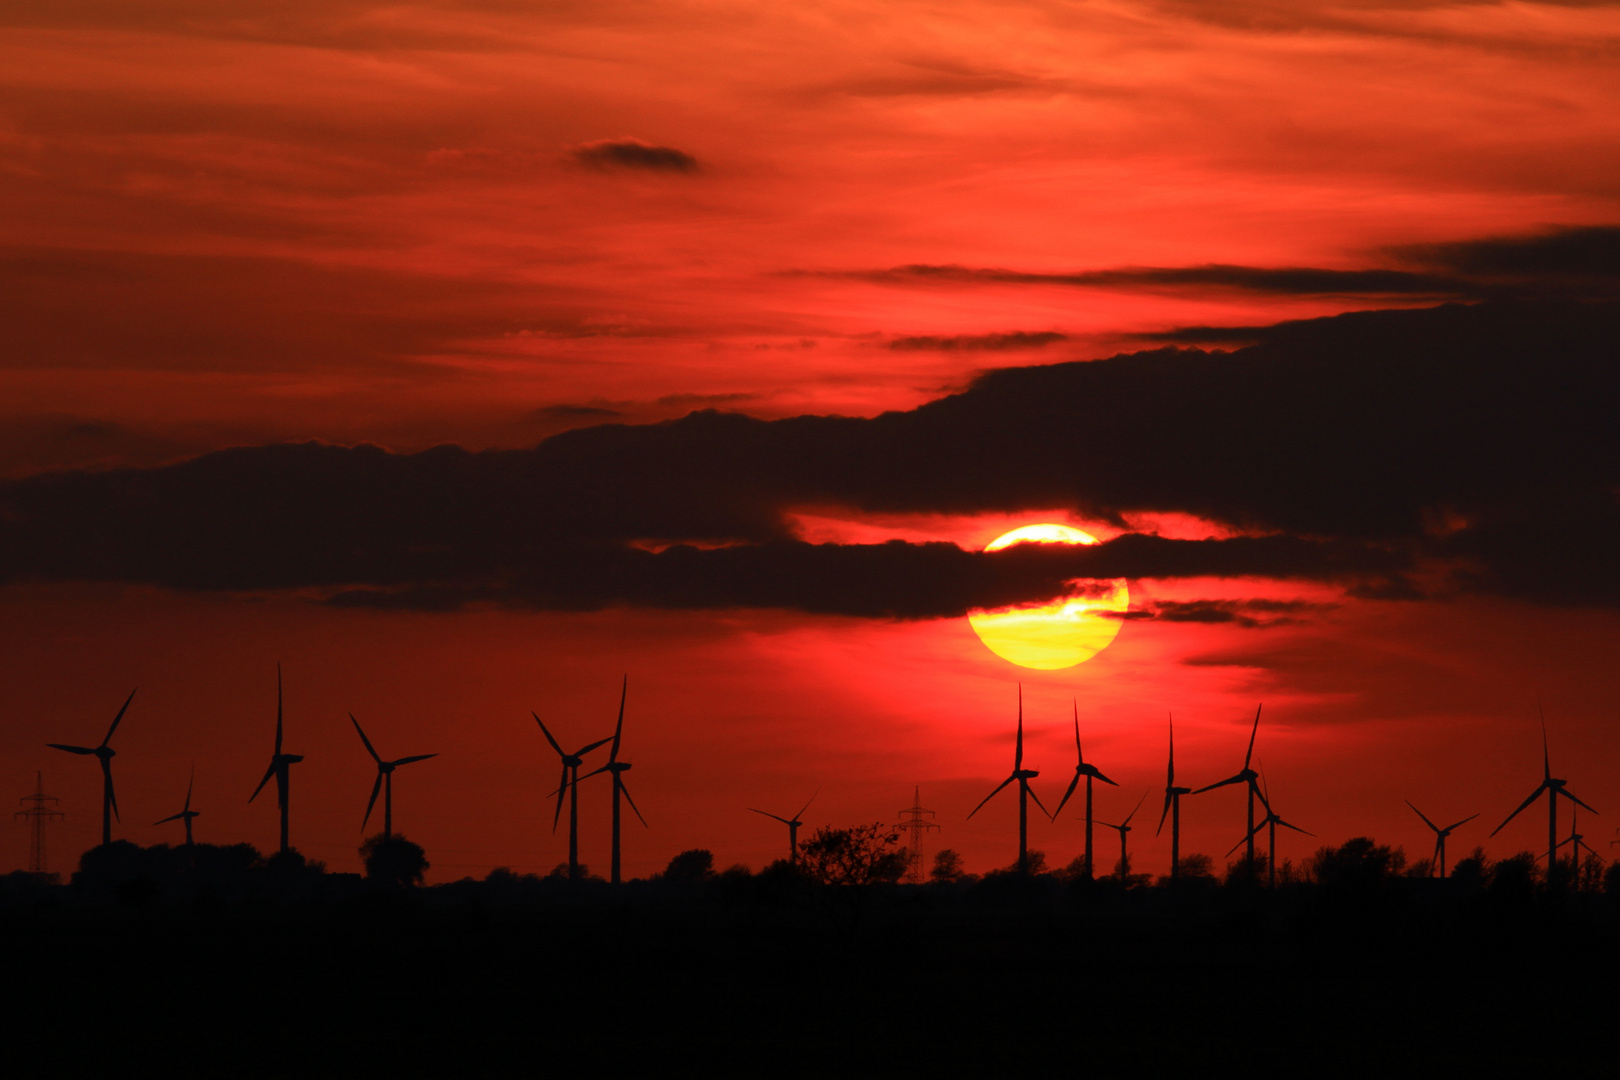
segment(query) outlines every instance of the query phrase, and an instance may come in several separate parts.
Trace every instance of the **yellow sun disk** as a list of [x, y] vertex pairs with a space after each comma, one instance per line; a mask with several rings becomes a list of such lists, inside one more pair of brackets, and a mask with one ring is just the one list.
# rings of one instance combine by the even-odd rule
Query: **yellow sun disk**
[[[1122, 621], [1116, 616], [1128, 609], [1129, 593], [1124, 578], [1100, 584], [1108, 590], [1097, 595], [1067, 597], [1047, 604], [969, 614], [969, 623], [989, 650], [1018, 666], [1043, 670], [1056, 670], [1081, 664], [1108, 646], [1118, 634]], [[984, 549], [992, 552], [1021, 542], [1094, 544], [1096, 539], [1079, 530], [1053, 523], [1021, 527], [998, 538]]]

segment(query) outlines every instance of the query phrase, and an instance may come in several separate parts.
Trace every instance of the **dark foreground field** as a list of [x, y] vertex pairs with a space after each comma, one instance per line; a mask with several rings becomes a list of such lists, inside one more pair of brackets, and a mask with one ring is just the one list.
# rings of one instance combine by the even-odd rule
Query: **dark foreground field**
[[416, 891], [373, 889], [358, 881], [297, 889], [275, 898], [190, 897], [182, 904], [134, 892], [88, 898], [67, 888], [13, 891], [0, 906], [8, 1075], [508, 1075], [890, 1076], [975, 1070], [997, 1078], [1031, 1070], [1100, 1075], [1159, 1074], [1192, 1066], [1288, 1075], [1493, 1072], [1505, 1066], [1605, 1065], [1610, 1062], [1620, 905], [1606, 895], [1464, 892], [1449, 882], [1399, 881], [1378, 890], [1165, 888], [1007, 878], [966, 886], [816, 888], [756, 878], [734, 883], [471, 882]]

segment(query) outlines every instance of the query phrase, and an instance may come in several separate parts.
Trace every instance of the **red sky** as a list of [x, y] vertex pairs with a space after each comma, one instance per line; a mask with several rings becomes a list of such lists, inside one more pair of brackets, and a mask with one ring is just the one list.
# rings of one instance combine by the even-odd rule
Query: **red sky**
[[[13, 3], [0, 18], [0, 304], [11, 341], [0, 353], [0, 476], [163, 462], [224, 447], [306, 439], [388, 446], [525, 447], [568, 426], [668, 419], [709, 404], [764, 417], [912, 409], [993, 368], [1108, 356], [1178, 326], [1250, 326], [1431, 298], [1253, 290], [1207, 283], [1092, 286], [1052, 278], [1127, 267], [1412, 268], [1415, 246], [1615, 222], [1620, 191], [1620, 9], [1606, 4], [951, 3], [259, 4]], [[547, 871], [566, 853], [543, 805], [555, 772], [530, 708], [580, 743], [608, 732], [620, 674], [630, 673], [629, 784], [653, 828], [629, 830], [626, 870], [642, 875], [693, 845], [758, 868], [781, 849], [780, 828], [744, 807], [790, 811], [819, 789], [811, 824], [893, 820], [915, 785], [975, 870], [1012, 861], [1012, 799], [962, 818], [1009, 769], [1016, 682], [1023, 679], [1038, 793], [1055, 799], [1073, 769], [1064, 725], [1076, 697], [1092, 756], [1123, 788], [1099, 795], [1099, 815], [1120, 814], [1162, 779], [1165, 713], [1177, 713], [1180, 775], [1195, 786], [1236, 772], [1255, 703], [1267, 703], [1258, 750], [1281, 813], [1331, 843], [1366, 832], [1426, 855], [1425, 831], [1401, 799], [1449, 821], [1482, 810], [1451, 851], [1471, 847], [1538, 782], [1536, 698], [1546, 706], [1556, 773], [1598, 809], [1618, 813], [1614, 611], [1476, 595], [1425, 602], [1356, 599], [1333, 587], [1267, 580], [1142, 582], [1143, 597], [1304, 599], [1320, 604], [1294, 626], [1129, 622], [1109, 651], [1065, 673], [1022, 672], [988, 654], [960, 619], [873, 620], [775, 610], [409, 613], [330, 609], [300, 597], [66, 582], [0, 586], [0, 777], [22, 796], [40, 767], [69, 816], [52, 840], [59, 870], [96, 836], [97, 770], [41, 744], [96, 741], [130, 687], [142, 687], [114, 746], [125, 837], [151, 843], [179, 834], [146, 824], [178, 810], [191, 761], [198, 763], [199, 839], [274, 843], [273, 806], [244, 803], [269, 754], [276, 660], [286, 666], [296, 845], [351, 870], [370, 774], [345, 714], [358, 714], [383, 754], [441, 753], [398, 774], [398, 824], [427, 847], [440, 881], [502, 864]], [[980, 516], [900, 516], [806, 506], [800, 534], [813, 541], [947, 540], [976, 547], [1013, 525], [1046, 519], [1117, 532], [1059, 505]], [[1184, 849], [1220, 854], [1240, 837], [1241, 796], [1225, 790], [1186, 802]], [[605, 868], [606, 788], [588, 797], [585, 860]], [[1031, 840], [1061, 864], [1076, 853], [1081, 827], [1069, 815]], [[1489, 844], [1500, 855], [1535, 844], [1539, 814]], [[1169, 845], [1133, 832], [1140, 867], [1164, 870]], [[988, 349], [990, 335], [1062, 334], [1042, 347]], [[662, 168], [636, 167], [632, 141], [680, 152]], [[0, 869], [26, 861], [22, 823], [0, 851]], [[889, 274], [910, 265], [1008, 273]]]

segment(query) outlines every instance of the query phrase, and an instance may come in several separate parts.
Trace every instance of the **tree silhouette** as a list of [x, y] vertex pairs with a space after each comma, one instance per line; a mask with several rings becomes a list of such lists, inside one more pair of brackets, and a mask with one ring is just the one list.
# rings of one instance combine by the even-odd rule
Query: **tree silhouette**
[[365, 868], [366, 877], [370, 880], [397, 887], [407, 887], [421, 884], [429, 864], [423, 848], [397, 834], [390, 836], [378, 832], [361, 845], [359, 852]]
[[843, 829], [821, 828], [800, 849], [800, 868], [809, 879], [828, 885], [862, 885], [897, 882], [908, 869], [908, 852], [895, 849], [900, 839], [899, 833], [889, 826], [876, 823]]
[[703, 881], [714, 877], [714, 855], [706, 849], [691, 849], [675, 855], [667, 865], [664, 875], [666, 881], [677, 883], [689, 883]]
[[929, 875], [932, 880], [938, 882], [958, 882], [965, 878], [964, 862], [960, 854], [946, 847], [936, 852]]

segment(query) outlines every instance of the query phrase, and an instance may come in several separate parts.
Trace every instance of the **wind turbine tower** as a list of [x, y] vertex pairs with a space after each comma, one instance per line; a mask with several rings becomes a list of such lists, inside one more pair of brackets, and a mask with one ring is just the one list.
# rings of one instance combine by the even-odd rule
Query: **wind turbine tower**
[[62, 819], [65, 815], [54, 807], [58, 800], [43, 793], [42, 772], [36, 772], [36, 792], [19, 800], [28, 805], [23, 809], [15, 812], [14, 817], [25, 817], [30, 819], [31, 838], [29, 872], [42, 875], [46, 873], [46, 822], [51, 819]]
[[909, 833], [909, 865], [908, 878], [911, 884], [921, 884], [923, 880], [922, 863], [923, 856], [922, 839], [927, 830], [942, 828], [937, 823], [925, 819], [934, 817], [936, 812], [920, 807], [920, 787], [915, 787], [914, 792], [914, 800], [913, 805], [900, 811], [905, 820], [896, 827]]
[[1092, 780], [1096, 779], [1117, 787], [1116, 783], [1104, 775], [1094, 766], [1084, 761], [1078, 724], [1077, 701], [1074, 705], [1074, 728], [1077, 756], [1076, 774], [1052, 815], [1055, 820], [1083, 776], [1086, 784], [1085, 790], [1086, 804], [1085, 817], [1084, 876], [1089, 879], [1093, 877], [1093, 797]]

